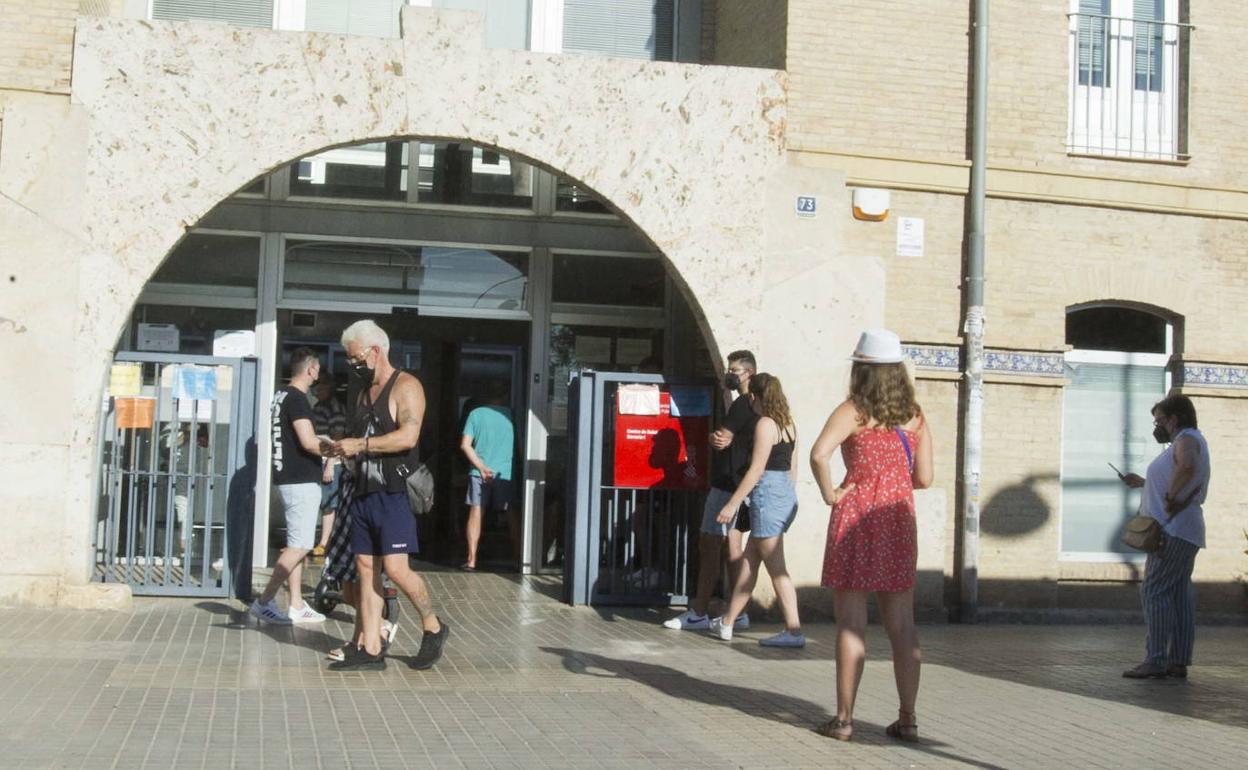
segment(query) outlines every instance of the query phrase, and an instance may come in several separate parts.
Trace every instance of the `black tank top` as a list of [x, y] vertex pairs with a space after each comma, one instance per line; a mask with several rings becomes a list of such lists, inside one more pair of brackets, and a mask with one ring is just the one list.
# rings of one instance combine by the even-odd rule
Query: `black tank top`
[[[361, 473], [356, 487], [358, 496], [381, 491], [396, 493], [406, 493], [406, 479], [419, 464], [418, 446], [413, 446], [410, 450], [393, 453], [370, 453], [363, 456]], [[398, 425], [391, 413], [389, 405], [390, 394], [401, 372], [395, 371], [380, 392], [376, 402], [370, 402], [368, 389], [363, 392], [361, 408], [357, 411], [354, 436], [374, 438], [398, 430]]]
[[782, 440], [774, 445], [771, 449], [764, 470], [790, 471], [792, 463], [792, 458], [795, 442], [786, 429], [782, 434]]

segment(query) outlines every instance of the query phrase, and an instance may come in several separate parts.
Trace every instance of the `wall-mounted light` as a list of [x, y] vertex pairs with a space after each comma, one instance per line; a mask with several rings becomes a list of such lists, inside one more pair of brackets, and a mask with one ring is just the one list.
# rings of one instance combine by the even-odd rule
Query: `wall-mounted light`
[[888, 190], [873, 188], [855, 188], [852, 195], [853, 215], [855, 219], [866, 221], [883, 221], [888, 217], [890, 201], [890, 194]]

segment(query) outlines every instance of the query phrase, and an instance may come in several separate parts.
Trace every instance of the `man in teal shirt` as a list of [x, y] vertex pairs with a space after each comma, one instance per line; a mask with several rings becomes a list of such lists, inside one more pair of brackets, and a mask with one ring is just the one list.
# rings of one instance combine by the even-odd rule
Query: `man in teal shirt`
[[514, 556], [519, 562], [519, 514], [514, 505], [513, 497], [512, 472], [514, 449], [514, 431], [511, 412], [505, 405], [506, 389], [500, 381], [491, 391], [488, 403], [472, 410], [465, 423], [460, 446], [471, 466], [467, 496], [468, 516], [466, 527], [467, 559], [460, 569], [474, 572], [477, 566], [477, 550], [481, 534], [483, 511], [505, 512]]

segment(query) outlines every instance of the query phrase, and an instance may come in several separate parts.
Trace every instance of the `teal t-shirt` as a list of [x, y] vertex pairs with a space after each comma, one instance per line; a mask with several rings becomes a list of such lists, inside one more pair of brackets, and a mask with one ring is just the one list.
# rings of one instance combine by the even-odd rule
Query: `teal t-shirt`
[[[514, 433], [510, 410], [504, 407], [490, 405], [476, 408], [470, 413], [462, 433], [472, 438], [474, 449], [485, 465], [496, 473], [497, 478], [504, 480], [511, 480], [514, 450]], [[472, 468], [469, 475], [480, 476], [476, 468]]]

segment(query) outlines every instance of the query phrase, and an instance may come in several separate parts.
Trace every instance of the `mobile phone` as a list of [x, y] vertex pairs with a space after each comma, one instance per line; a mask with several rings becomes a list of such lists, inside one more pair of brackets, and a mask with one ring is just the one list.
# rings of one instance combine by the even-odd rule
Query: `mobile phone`
[[1116, 467], [1113, 463], [1107, 461], [1107, 465], [1117, 474], [1118, 478], [1123, 479], [1124, 475], [1121, 470]]

